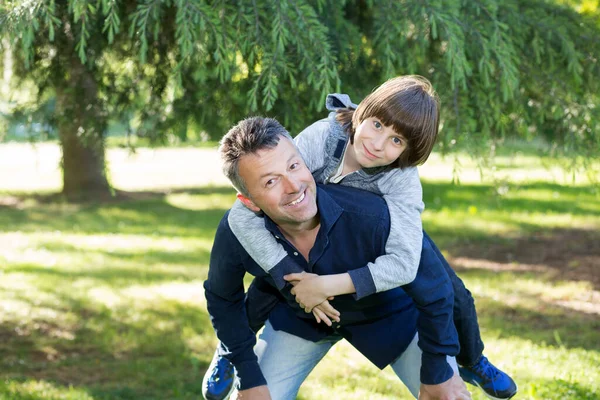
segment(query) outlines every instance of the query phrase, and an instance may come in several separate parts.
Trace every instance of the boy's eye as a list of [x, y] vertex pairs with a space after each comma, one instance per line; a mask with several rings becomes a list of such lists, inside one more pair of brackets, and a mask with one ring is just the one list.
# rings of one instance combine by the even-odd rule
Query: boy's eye
[[375, 128], [378, 129], [380, 129], [384, 126], [378, 121], [374, 121], [374, 123], [373, 123]]
[[394, 144], [399, 145], [403, 144], [401, 139], [397, 137], [393, 137], [392, 139]]

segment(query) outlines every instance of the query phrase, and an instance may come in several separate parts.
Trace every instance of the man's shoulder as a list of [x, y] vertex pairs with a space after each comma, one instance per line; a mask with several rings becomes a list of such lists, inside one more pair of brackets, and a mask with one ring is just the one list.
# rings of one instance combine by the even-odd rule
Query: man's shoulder
[[231, 209], [228, 209], [225, 213], [221, 219], [217, 228], [217, 232], [221, 229], [222, 233], [229, 232], [233, 234], [230, 227], [228, 220]]
[[239, 241], [233, 232], [231, 228], [228, 220], [229, 216], [231, 210], [227, 210], [221, 219], [217, 227], [215, 235], [215, 245], [218, 241], [221, 245], [230, 246], [231, 250], [243, 249]]
[[358, 216], [382, 218], [386, 219], [389, 218], [389, 212], [385, 200], [380, 196], [369, 191], [341, 185], [333, 184], [320, 184], [319, 187], [339, 206], [347, 213]]

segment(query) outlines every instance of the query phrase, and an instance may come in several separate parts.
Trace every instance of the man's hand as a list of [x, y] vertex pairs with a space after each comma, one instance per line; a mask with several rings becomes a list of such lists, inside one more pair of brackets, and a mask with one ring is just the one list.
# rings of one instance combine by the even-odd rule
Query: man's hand
[[312, 311], [314, 307], [322, 303], [330, 297], [327, 293], [326, 281], [325, 277], [310, 273], [303, 272], [285, 275], [284, 279], [293, 285], [291, 292], [296, 297], [296, 301], [307, 313]]
[[445, 382], [435, 385], [429, 385], [421, 384], [418, 400], [470, 400], [471, 396], [461, 378], [455, 373], [453, 377]]
[[240, 391], [237, 392], [237, 396], [232, 396], [231, 399], [244, 400], [271, 400], [270, 393], [266, 385], [256, 387]]

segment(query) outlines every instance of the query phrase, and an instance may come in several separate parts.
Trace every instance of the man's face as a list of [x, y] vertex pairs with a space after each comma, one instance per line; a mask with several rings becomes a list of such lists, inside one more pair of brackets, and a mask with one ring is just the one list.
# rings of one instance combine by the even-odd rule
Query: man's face
[[239, 195], [240, 200], [249, 208], [256, 212], [261, 210], [267, 215], [278, 225], [296, 225], [313, 222], [317, 215], [316, 194], [316, 186], [313, 177], [293, 143], [285, 137], [281, 137], [275, 148], [260, 150], [256, 154], [246, 155], [241, 158], [238, 165], [240, 175], [243, 179], [249, 194], [249, 198]]

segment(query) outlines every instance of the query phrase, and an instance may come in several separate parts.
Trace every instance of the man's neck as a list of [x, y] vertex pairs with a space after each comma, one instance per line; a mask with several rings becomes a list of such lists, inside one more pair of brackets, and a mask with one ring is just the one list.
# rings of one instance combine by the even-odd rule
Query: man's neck
[[310, 251], [314, 245], [320, 226], [320, 219], [318, 215], [310, 221], [300, 224], [286, 224], [278, 225], [278, 227], [287, 240], [300, 252], [307, 261], [309, 260], [309, 255]]

